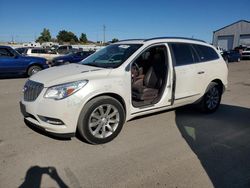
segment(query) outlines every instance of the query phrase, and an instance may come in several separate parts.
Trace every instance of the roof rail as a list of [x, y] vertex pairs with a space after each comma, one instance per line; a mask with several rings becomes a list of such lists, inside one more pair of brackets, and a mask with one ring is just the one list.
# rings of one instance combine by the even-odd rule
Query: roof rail
[[146, 39], [127, 39], [123, 40], [119, 40], [118, 42], [122, 42], [131, 41], [136, 41], [141, 40], [139, 41], [144, 41]]
[[152, 38], [144, 40], [144, 42], [150, 41], [150, 40], [165, 39], [181, 39], [190, 40], [202, 42], [207, 43], [205, 41], [198, 39], [191, 38], [179, 37], [155, 37], [157, 38]]

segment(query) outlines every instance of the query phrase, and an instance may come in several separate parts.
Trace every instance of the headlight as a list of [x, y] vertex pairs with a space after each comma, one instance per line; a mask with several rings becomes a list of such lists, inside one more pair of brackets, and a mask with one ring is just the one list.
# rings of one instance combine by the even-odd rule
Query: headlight
[[71, 95], [79, 90], [85, 86], [88, 82], [87, 80], [83, 80], [81, 81], [77, 81], [63, 84], [54, 86], [48, 88], [44, 96], [44, 98], [48, 98], [58, 100], [65, 98]]

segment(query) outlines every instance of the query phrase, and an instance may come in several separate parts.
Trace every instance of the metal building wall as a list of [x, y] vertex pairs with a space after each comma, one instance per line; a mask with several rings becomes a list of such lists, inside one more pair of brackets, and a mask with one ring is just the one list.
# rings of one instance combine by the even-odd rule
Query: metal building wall
[[240, 38], [241, 35], [250, 35], [250, 22], [243, 20], [242, 20], [225, 27], [216, 31], [214, 31], [213, 38], [213, 44], [214, 46], [218, 46], [218, 37], [222, 37], [233, 36], [233, 48], [236, 48], [234, 47], [239, 46]]

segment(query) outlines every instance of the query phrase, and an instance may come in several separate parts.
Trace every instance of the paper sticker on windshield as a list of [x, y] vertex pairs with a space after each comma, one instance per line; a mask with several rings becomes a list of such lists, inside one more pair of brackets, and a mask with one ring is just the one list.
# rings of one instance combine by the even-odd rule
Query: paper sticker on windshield
[[130, 47], [129, 45], [120, 45], [119, 48], [121, 48], [126, 49]]

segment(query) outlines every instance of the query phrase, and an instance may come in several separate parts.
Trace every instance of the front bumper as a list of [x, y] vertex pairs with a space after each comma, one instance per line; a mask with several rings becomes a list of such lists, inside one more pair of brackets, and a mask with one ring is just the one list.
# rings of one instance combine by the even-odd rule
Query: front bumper
[[[73, 135], [76, 131], [79, 116], [84, 104], [84, 95], [82, 95], [80, 91], [62, 100], [45, 99], [43, 96], [46, 90], [45, 87], [35, 101], [28, 102], [23, 99], [20, 102], [20, 109], [24, 117], [24, 119], [37, 127], [47, 132], [55, 134], [64, 135], [69, 135], [67, 134]], [[55, 120], [61, 121], [60, 123], [56, 124]]]
[[75, 137], [75, 133], [59, 133], [49, 132], [47, 131], [42, 127], [36, 124], [32, 123], [33, 122], [26, 120], [28, 119], [24, 119], [25, 124], [30, 128], [35, 131], [43, 135], [50, 136], [48, 137], [59, 139], [59, 138], [66, 139], [73, 137]]
[[[27, 112], [26, 110], [26, 106], [20, 101], [20, 110], [25, 120], [25, 122], [27, 125], [33, 129], [38, 130], [44, 132], [46, 132], [53, 136], [63, 138], [68, 138], [73, 137], [75, 136], [75, 132], [70, 132], [70, 130], [67, 131], [67, 127], [66, 129], [64, 124], [64, 130], [60, 129], [54, 125], [48, 124], [50, 125], [45, 125], [49, 123], [42, 122], [42, 120], [38, 119], [33, 115]], [[63, 128], [62, 126], [61, 128]]]

